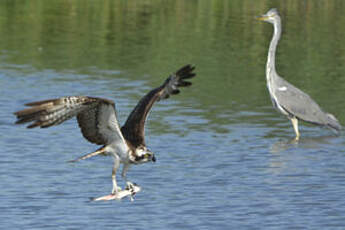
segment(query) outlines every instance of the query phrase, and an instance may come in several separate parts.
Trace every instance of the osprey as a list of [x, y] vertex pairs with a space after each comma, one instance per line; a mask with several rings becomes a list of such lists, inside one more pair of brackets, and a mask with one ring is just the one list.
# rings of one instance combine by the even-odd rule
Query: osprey
[[190, 86], [192, 83], [186, 80], [195, 77], [194, 68], [190, 65], [186, 65], [180, 69], [175, 73], [170, 75], [162, 85], [152, 90], [140, 100], [129, 116], [125, 124], [120, 128], [117, 118], [115, 103], [110, 100], [101, 98], [84, 96], [71, 96], [48, 100], [34, 102], [26, 104], [29, 108], [14, 113], [17, 118], [16, 124], [31, 122], [27, 128], [34, 128], [36, 127], [45, 128], [59, 124], [76, 116], [79, 126], [84, 137], [90, 142], [102, 146], [94, 152], [82, 156], [72, 161], [73, 162], [86, 159], [98, 155], [109, 155], [113, 157], [114, 161], [112, 172], [112, 184], [113, 182], [112, 194], [116, 194], [122, 189], [117, 186], [116, 177], [116, 172], [122, 162], [123, 166], [121, 176], [127, 182], [126, 174], [131, 164], [139, 164], [156, 160], [154, 154], [147, 148], [145, 143], [144, 128], [147, 117], [152, 107], [155, 102], [180, 92], [178, 88]]

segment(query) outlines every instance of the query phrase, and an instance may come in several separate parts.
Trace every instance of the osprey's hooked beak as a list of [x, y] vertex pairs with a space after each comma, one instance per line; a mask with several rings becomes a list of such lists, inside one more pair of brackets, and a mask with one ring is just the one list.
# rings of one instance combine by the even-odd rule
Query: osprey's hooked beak
[[143, 156], [149, 161], [156, 162], [156, 158], [154, 154], [155, 153], [153, 153], [150, 151], [149, 151]]

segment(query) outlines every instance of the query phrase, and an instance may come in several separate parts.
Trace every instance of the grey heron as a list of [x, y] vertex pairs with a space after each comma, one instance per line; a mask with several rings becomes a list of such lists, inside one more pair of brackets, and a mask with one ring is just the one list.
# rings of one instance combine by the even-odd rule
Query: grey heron
[[257, 17], [258, 20], [268, 22], [273, 24], [274, 30], [272, 39], [270, 43], [267, 60], [266, 69], [266, 77], [268, 90], [274, 107], [280, 112], [288, 117], [291, 121], [296, 135], [295, 140], [299, 140], [300, 136], [298, 128], [298, 121], [301, 120], [314, 124], [328, 127], [338, 132], [342, 127], [336, 118], [331, 114], [324, 112], [320, 107], [310, 96], [294, 86], [279, 76], [276, 71], [275, 64], [275, 57], [277, 45], [281, 35], [281, 19], [277, 10], [274, 8], [269, 10], [266, 14]]

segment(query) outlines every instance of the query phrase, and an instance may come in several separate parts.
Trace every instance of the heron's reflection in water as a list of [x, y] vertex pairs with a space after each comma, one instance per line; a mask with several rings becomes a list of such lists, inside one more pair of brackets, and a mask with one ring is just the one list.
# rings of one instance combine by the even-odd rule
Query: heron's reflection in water
[[311, 137], [304, 137], [297, 141], [295, 138], [291, 139], [283, 140], [279, 140], [271, 145], [270, 150], [269, 152], [273, 154], [278, 153], [294, 148], [314, 149], [318, 149], [319, 148], [323, 145], [332, 145], [332, 144], [331, 140], [337, 138], [337, 136], [331, 135], [327, 136]]
[[294, 139], [279, 140], [270, 146], [269, 151], [272, 155], [269, 164], [269, 171], [274, 174], [279, 174], [286, 170], [290, 171], [291, 170], [296, 170], [289, 167], [292, 166], [288, 163], [291, 161], [298, 161], [306, 158], [304, 154], [293, 154], [295, 150], [299, 152], [304, 149], [306, 150], [315, 149], [315, 150], [324, 148], [324, 146], [331, 146], [333, 145], [332, 141], [338, 137], [333, 135], [334, 136], [310, 137], [304, 137], [297, 141], [293, 138]]

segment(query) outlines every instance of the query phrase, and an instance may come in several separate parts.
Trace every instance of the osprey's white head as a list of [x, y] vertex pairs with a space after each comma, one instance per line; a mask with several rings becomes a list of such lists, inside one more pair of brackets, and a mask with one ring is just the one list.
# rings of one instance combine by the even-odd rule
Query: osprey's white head
[[134, 157], [133, 162], [134, 164], [138, 164], [145, 163], [150, 161], [155, 162], [156, 160], [156, 159], [153, 152], [152, 152], [145, 146], [139, 146], [139, 147], [135, 149]]

